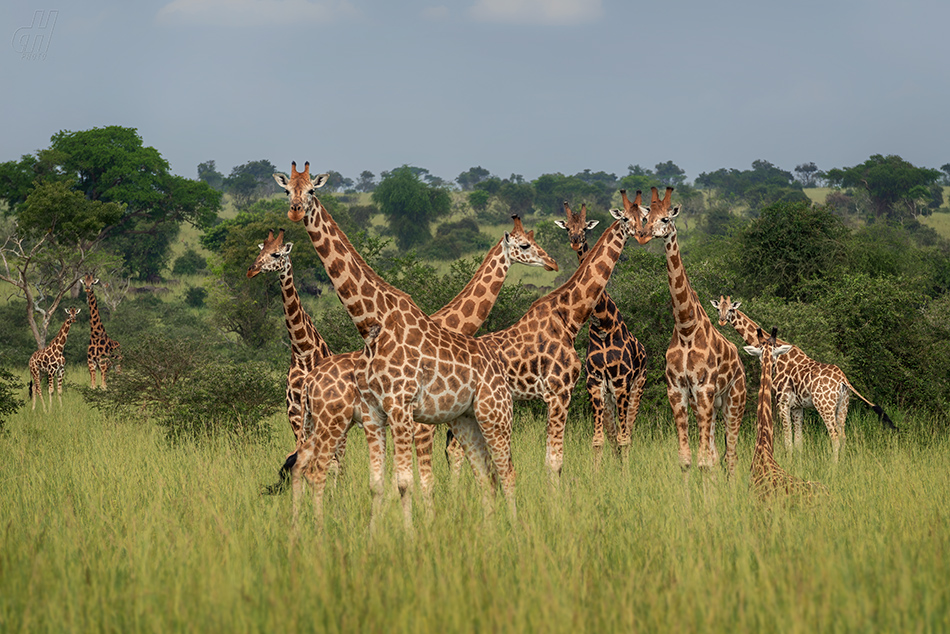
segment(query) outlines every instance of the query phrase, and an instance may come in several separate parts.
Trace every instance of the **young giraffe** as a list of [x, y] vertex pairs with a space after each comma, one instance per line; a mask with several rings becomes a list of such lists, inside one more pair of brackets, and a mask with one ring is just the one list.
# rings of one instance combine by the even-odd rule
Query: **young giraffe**
[[32, 401], [32, 410], [35, 410], [36, 397], [38, 393], [45, 413], [47, 409], [42, 393], [41, 377], [45, 372], [47, 379], [50, 405], [52, 409], [53, 383], [55, 377], [59, 402], [62, 407], [62, 387], [65, 368], [65, 360], [63, 351], [71, 324], [75, 322], [80, 309], [76, 308], [65, 309], [67, 313], [67, 317], [56, 336], [47, 346], [33, 353], [30, 358], [28, 364], [31, 377], [29, 390]]
[[91, 378], [91, 387], [96, 389], [96, 370], [101, 371], [101, 388], [106, 389], [106, 377], [107, 371], [113, 364], [119, 372], [121, 359], [120, 344], [107, 336], [99, 314], [96, 297], [93, 291], [93, 286], [99, 283], [99, 279], [94, 277], [89, 273], [81, 280], [86, 293], [90, 312], [90, 343], [87, 350], [87, 363]]
[[669, 206], [673, 187], [667, 187], [664, 200], [660, 199], [654, 186], [650, 208], [634, 206], [622, 192], [625, 213], [632, 216], [637, 224], [636, 239], [642, 246], [654, 238], [663, 238], [666, 256], [669, 287], [673, 305], [674, 331], [666, 356], [667, 391], [677, 429], [681, 465], [685, 472], [691, 466], [692, 460], [688, 434], [688, 410], [693, 409], [699, 431], [698, 466], [708, 469], [719, 461], [714, 437], [717, 411], [721, 411], [726, 419], [726, 464], [730, 476], [735, 473], [738, 432], [746, 400], [745, 374], [736, 347], [714, 328], [697, 295], [691, 287], [681, 258], [674, 221], [681, 208]]
[[[789, 352], [775, 361], [775, 377], [773, 384], [778, 397], [778, 407], [783, 427], [785, 447], [790, 451], [793, 447], [792, 424], [794, 419], [794, 447], [800, 450], [802, 446], [803, 408], [808, 407], [815, 408], [827, 427], [832, 445], [833, 459], [837, 462], [841, 443], [845, 442], [845, 424], [850, 392], [870, 406], [879, 416], [883, 424], [891, 429], [897, 429], [882, 408], [866, 399], [851, 385], [846, 376], [837, 366], [814, 361], [796, 346], [792, 346]], [[720, 296], [719, 301], [710, 300], [718, 312], [720, 327], [730, 322], [746, 343], [756, 345], [759, 326], [738, 309], [742, 302], [733, 302], [730, 297]], [[788, 343], [780, 340], [780, 346]]]
[[[262, 271], [277, 272], [281, 288], [285, 320], [291, 346], [291, 360], [287, 375], [286, 402], [289, 422], [297, 444], [302, 441], [302, 386], [304, 380], [320, 361], [332, 355], [328, 346], [313, 324], [312, 319], [303, 308], [294, 283], [293, 269], [290, 254], [294, 243], [283, 243], [284, 230], [280, 229], [276, 237], [271, 230], [266, 240], [258, 245], [260, 252], [247, 272], [247, 278], [252, 278]], [[281, 469], [281, 481], [265, 490], [269, 493], [276, 493], [286, 485], [286, 470]]]
[[[356, 363], [363, 351], [335, 355], [323, 361], [306, 378], [303, 384], [305, 413], [304, 422], [306, 430], [302, 441], [313, 454], [310, 471], [307, 476], [314, 489], [313, 495], [315, 511], [320, 514], [328, 467], [334, 454], [338, 455], [353, 424], [362, 425], [361, 398], [355, 376]], [[471, 336], [476, 332], [491, 312], [512, 263], [516, 262], [529, 266], [538, 266], [556, 272], [558, 265], [535, 241], [533, 231], [525, 232], [519, 217], [515, 215], [513, 229], [505, 234], [489, 252], [469, 282], [455, 298], [431, 316], [432, 320], [448, 330]], [[435, 426], [417, 423], [414, 432], [421, 474], [431, 473], [431, 451], [418, 448], [431, 447]], [[422, 478], [422, 492], [428, 496], [431, 491], [431, 479]], [[289, 473], [297, 458], [296, 451], [284, 465]], [[299, 469], [294, 484], [299, 490]]]
[[[310, 179], [308, 162], [300, 173], [293, 163], [290, 177], [274, 175], [290, 196], [289, 219], [297, 223], [302, 220], [339, 297], [367, 346], [357, 360], [355, 375], [361, 395], [361, 414], [369, 445], [373, 499], [372, 525], [379, 516], [384, 495], [383, 462], [385, 456], [384, 437], [378, 430], [388, 423], [394, 439], [394, 466], [406, 527], [412, 528], [411, 496], [413, 419], [426, 424], [448, 423], [465, 448], [485, 494], [486, 509], [490, 506], [491, 459], [514, 519], [516, 512], [514, 492], [515, 475], [510, 448], [512, 401], [497, 353], [489, 344], [442, 328], [421, 311], [408, 295], [388, 284], [367, 265], [313, 193], [328, 180], [326, 173]], [[307, 465], [314, 453], [302, 447], [294, 467], [308, 474]]]
[[[615, 303], [605, 289], [595, 305], [590, 320], [590, 333], [585, 362], [586, 385], [594, 412], [593, 450], [598, 458], [603, 448], [605, 425], [623, 458], [629, 449], [632, 427], [636, 418], [646, 379], [647, 357], [644, 346], [629, 332]], [[578, 259], [581, 263], [588, 251], [587, 232], [598, 224], [597, 220], [586, 221], [586, 205], [582, 204], [581, 211], [574, 214], [565, 201], [566, 221], [555, 220], [555, 224], [568, 232], [571, 248], [577, 252]], [[611, 416], [615, 407], [617, 412], [615, 426]], [[639, 192], [634, 204], [640, 205]]]
[[774, 426], [772, 406], [773, 362], [794, 348], [790, 344], [777, 345], [777, 329], [773, 328], [770, 337], [765, 337], [760, 327], [755, 335], [760, 344], [744, 346], [745, 351], [760, 358], [762, 367], [758, 396], [756, 424], [757, 428], [756, 440], [751, 469], [751, 488], [762, 500], [767, 500], [780, 493], [802, 497], [808, 497], [825, 491], [820, 483], [804, 481], [788, 473], [778, 465], [774, 458]]
[[[572, 391], [579, 377], [582, 365], [574, 347], [574, 341], [580, 329], [588, 319], [601, 296], [630, 234], [628, 220], [618, 211], [619, 218], [606, 230], [572, 276], [558, 288], [533, 303], [525, 315], [514, 325], [504, 330], [479, 337], [497, 349], [506, 372], [509, 387], [515, 400], [544, 400], [548, 411], [546, 455], [545, 463], [554, 482], [560, 474], [563, 462], [563, 437]], [[458, 472], [462, 455], [459, 447], [450, 442], [446, 449], [454, 472]]]

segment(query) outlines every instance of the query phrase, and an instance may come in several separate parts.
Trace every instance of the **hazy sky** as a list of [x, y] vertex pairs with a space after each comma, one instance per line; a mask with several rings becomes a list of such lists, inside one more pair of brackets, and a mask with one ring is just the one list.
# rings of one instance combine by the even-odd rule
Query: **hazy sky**
[[874, 154], [898, 154], [917, 166], [937, 168], [950, 161], [950, 1], [823, 0], [718, 2], [714, 0], [623, 1], [605, 0], [285, 0], [29, 1], [2, 2], [0, 24], [7, 45], [0, 55], [0, 120], [0, 162], [47, 147], [54, 132], [112, 125], [133, 127], [170, 162], [173, 172], [194, 179], [198, 163], [212, 159], [226, 176], [235, 165], [265, 158], [288, 172], [291, 160], [312, 162], [312, 171], [335, 170], [351, 178], [411, 163], [448, 180], [477, 164], [504, 178], [515, 172], [531, 180], [545, 173], [573, 174], [586, 168], [625, 175], [630, 163], [649, 167], [670, 159], [686, 170], [688, 180], [721, 167], [747, 169], [760, 158], [788, 170], [811, 160], [823, 169], [856, 165]]

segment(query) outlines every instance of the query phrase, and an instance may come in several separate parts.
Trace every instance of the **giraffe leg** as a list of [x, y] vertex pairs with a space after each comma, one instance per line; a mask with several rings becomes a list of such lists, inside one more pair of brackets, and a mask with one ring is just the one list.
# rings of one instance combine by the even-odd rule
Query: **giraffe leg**
[[453, 484], [457, 482], [461, 474], [462, 463], [465, 457], [463, 447], [455, 437], [454, 432], [450, 435], [447, 434], [445, 451], [446, 459], [450, 467], [451, 481]]
[[36, 400], [38, 393], [42, 403], [42, 395], [41, 391], [40, 374], [32, 367], [30, 368], [31, 382], [30, 394], [32, 402], [32, 411], [35, 411]]
[[548, 468], [552, 483], [558, 483], [563, 463], [563, 439], [568, 409], [570, 402], [570, 391], [548, 392], [544, 398], [547, 405], [548, 413], [546, 454], [545, 461]]
[[840, 440], [838, 436], [836, 420], [836, 414], [834, 405], [823, 403], [819, 406], [816, 402], [816, 408], [828, 430], [831, 442], [833, 457], [833, 462], [837, 463], [840, 449]]
[[100, 379], [100, 388], [104, 390], [106, 387], [106, 376], [109, 365], [108, 363], [100, 363], [100, 370], [101, 374]]
[[712, 388], [708, 388], [696, 393], [691, 403], [695, 418], [697, 423], [698, 433], [697, 466], [702, 470], [707, 470], [716, 464], [718, 454], [715, 445], [715, 439], [714, 435], [716, 412], [713, 406]]
[[630, 441], [632, 433], [632, 429], [637, 417], [646, 379], [646, 370], [645, 367], [637, 374], [630, 392], [630, 404], [627, 410], [627, 414], [625, 423], [626, 427], [626, 449], [622, 451], [622, 458], [626, 459], [626, 454], [629, 453]]
[[493, 513], [493, 493], [495, 489], [493, 485], [497, 475], [491, 469], [490, 457], [491, 453], [484, 436], [475, 419], [469, 415], [464, 415], [458, 419], [449, 423], [452, 433], [469, 462], [476, 480], [482, 492], [482, 502], [486, 517]]
[[[791, 410], [791, 414], [794, 428], [794, 448], [799, 451], [802, 451], [803, 447], [803, 427], [804, 409], [801, 407], [797, 407]], [[791, 450], [791, 445], [788, 445], [789, 450]]]
[[420, 486], [427, 505], [431, 503], [432, 488], [433, 482], [432, 460], [435, 426], [418, 423], [415, 423], [413, 436], [420, 481]]
[[599, 468], [603, 447], [605, 442], [604, 431], [605, 406], [604, 399], [604, 385], [588, 370], [586, 385], [594, 415], [594, 426], [592, 444], [595, 468]]
[[52, 413], [53, 405], [53, 401], [55, 377], [55, 372], [49, 372], [47, 379], [48, 383], [49, 405], [49, 409]]
[[[63, 405], [62, 397], [63, 389], [63, 380], [65, 371], [64, 367], [58, 369], [56, 373], [57, 393], [58, 398], [61, 409]], [[52, 399], [51, 401], [51, 408], [52, 406]]]
[[690, 468], [692, 461], [692, 457], [689, 444], [688, 429], [688, 401], [686, 391], [675, 388], [668, 387], [667, 391], [673, 414], [677, 435], [679, 447], [679, 455], [681, 467], [685, 472]]
[[[508, 504], [511, 521], [515, 521], [517, 516], [515, 494], [515, 471], [512, 460], [511, 449], [511, 442], [513, 407], [511, 394], [507, 386], [503, 384], [498, 388], [482, 384], [476, 396], [475, 418], [489, 449], [495, 471], [501, 483], [502, 490]], [[571, 396], [568, 392], [567, 402]]]
[[737, 448], [740, 425], [745, 408], [747, 395], [744, 376], [740, 373], [730, 391], [724, 410], [726, 426], [726, 457], [727, 475], [731, 478], [735, 475], [737, 462]]
[[631, 437], [630, 418], [630, 412], [632, 405], [632, 396], [626, 389], [620, 388], [616, 398], [617, 423], [616, 440], [617, 454], [621, 461], [625, 462], [629, 450]]
[[87, 366], [89, 370], [91, 383], [91, 388], [94, 389], [96, 388], [96, 364], [94, 358], [89, 358], [87, 362]]
[[842, 445], [844, 445], [846, 441], [845, 428], [845, 423], [848, 410], [850, 394], [848, 388], [842, 386], [842, 393], [839, 399], [837, 408], [836, 409], [836, 421], [837, 429]]
[[778, 411], [782, 424], [784, 444], [787, 451], [791, 452], [793, 447], [792, 423], [791, 416], [791, 394], [788, 392], [780, 392], [778, 399]]
[[407, 406], [392, 408], [389, 415], [389, 426], [393, 436], [394, 452], [394, 469], [396, 482], [401, 500], [405, 526], [408, 531], [412, 532], [412, 492], [413, 476], [412, 449], [414, 420], [413, 422], [411, 407]]

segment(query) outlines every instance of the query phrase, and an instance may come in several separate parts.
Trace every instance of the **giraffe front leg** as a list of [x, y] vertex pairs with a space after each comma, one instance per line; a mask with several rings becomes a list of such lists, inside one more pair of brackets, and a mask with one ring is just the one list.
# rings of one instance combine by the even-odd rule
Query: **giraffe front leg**
[[[801, 407], [796, 407], [791, 410], [792, 423], [794, 428], [794, 448], [799, 452], [803, 450], [803, 425], [804, 409]], [[787, 448], [791, 449], [791, 445]]]
[[427, 507], [431, 507], [431, 500], [433, 481], [432, 454], [434, 439], [435, 426], [415, 423], [414, 428], [413, 438], [420, 481], [420, 485]]
[[689, 470], [692, 460], [691, 452], [689, 444], [688, 427], [688, 398], [686, 390], [672, 387], [668, 387], [668, 399], [671, 405], [674, 420], [676, 429], [679, 448], [678, 450], [681, 468], [684, 472]]
[[450, 428], [451, 433], [447, 434], [445, 450], [446, 459], [450, 469], [451, 481], [453, 485], [457, 483], [461, 473], [462, 464], [465, 457], [464, 449]]
[[691, 404], [697, 424], [698, 432], [697, 466], [702, 470], [708, 470], [716, 464], [718, 455], [715, 445], [714, 431], [715, 427], [716, 412], [713, 406], [712, 389], [706, 389], [696, 394]]
[[[52, 412], [53, 406], [54, 385], [56, 378], [55, 372], [50, 372], [48, 375], [48, 385], [49, 407], [49, 411]], [[45, 411], [45, 405], [44, 408]]]
[[[63, 406], [62, 396], [63, 390], [63, 383], [65, 368], [63, 367], [56, 372], [57, 394], [59, 402], [61, 409]], [[52, 399], [50, 404], [52, 408]]]
[[623, 464], [625, 463], [628, 455], [631, 442], [630, 412], [633, 407], [633, 400], [630, 394], [626, 390], [622, 389], [618, 391], [617, 400], [617, 414], [618, 420], [616, 436], [617, 454]]
[[568, 409], [570, 402], [570, 391], [560, 391], [547, 393], [544, 399], [547, 405], [548, 413], [547, 432], [546, 455], [545, 461], [552, 484], [558, 485], [563, 462], [563, 441]]
[[747, 394], [744, 375], [740, 374], [730, 390], [724, 411], [726, 426], [726, 458], [727, 474], [729, 478], [734, 478], [737, 465], [737, 448], [739, 431], [746, 404]]
[[625, 420], [626, 432], [626, 446], [621, 456], [624, 460], [629, 452], [630, 442], [632, 434], [632, 429], [637, 417], [646, 379], [646, 369], [636, 374], [630, 394], [630, 402]]
[[781, 392], [778, 397], [778, 412], [781, 420], [783, 432], [784, 443], [787, 451], [791, 452], [793, 445], [791, 411], [791, 395], [787, 392]]
[[106, 362], [107, 363], [100, 363], [100, 388], [104, 390], [106, 389], [106, 377], [107, 371], [110, 365]]
[[483, 508], [486, 518], [494, 513], [493, 497], [495, 479], [497, 474], [491, 470], [491, 453], [484, 435], [473, 417], [465, 415], [449, 423], [454, 438], [464, 456], [467, 457], [477, 483], [481, 491]]
[[604, 390], [603, 383], [600, 381], [588, 370], [587, 380], [586, 385], [594, 415], [594, 426], [592, 444], [595, 468], [599, 468], [603, 447], [605, 443], [604, 423], [605, 413]]
[[411, 532], [413, 528], [412, 521], [412, 495], [413, 473], [412, 456], [413, 430], [414, 424], [411, 407], [402, 405], [391, 410], [389, 414], [389, 426], [393, 435], [394, 453], [394, 469], [396, 482], [402, 505], [405, 527], [407, 531]]

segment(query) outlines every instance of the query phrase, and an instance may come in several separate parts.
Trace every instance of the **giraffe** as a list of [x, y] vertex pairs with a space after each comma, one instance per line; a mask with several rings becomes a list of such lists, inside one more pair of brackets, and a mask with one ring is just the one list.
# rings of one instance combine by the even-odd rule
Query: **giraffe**
[[33, 353], [30, 358], [28, 364], [31, 377], [29, 392], [32, 400], [32, 410], [35, 410], [36, 397], [38, 393], [45, 413], [47, 410], [42, 394], [41, 376], [44, 372], [47, 376], [50, 408], [52, 410], [53, 383], [55, 376], [58, 399], [62, 407], [62, 387], [65, 368], [64, 348], [71, 324], [75, 322], [80, 309], [76, 308], [65, 309], [67, 313], [67, 317], [56, 336], [47, 346]]
[[735, 474], [738, 432], [746, 400], [745, 374], [736, 347], [715, 329], [689, 282], [680, 253], [674, 221], [681, 207], [670, 205], [673, 188], [668, 186], [663, 200], [654, 186], [650, 206], [646, 208], [630, 203], [623, 191], [624, 212], [637, 223], [636, 239], [642, 246], [654, 238], [661, 238], [664, 242], [674, 321], [674, 332], [666, 354], [667, 391], [677, 430], [681, 468], [687, 473], [692, 461], [688, 430], [688, 413], [692, 407], [699, 431], [698, 464], [699, 468], [710, 468], [719, 461], [715, 443], [715, 427], [717, 411], [721, 411], [726, 421], [726, 462], [728, 476]]
[[99, 283], [99, 279], [94, 277], [90, 274], [86, 274], [82, 280], [83, 287], [86, 293], [90, 312], [90, 343], [87, 350], [87, 363], [91, 378], [91, 387], [96, 389], [96, 370], [101, 371], [101, 388], [106, 389], [106, 378], [107, 370], [115, 364], [116, 372], [120, 371], [121, 356], [119, 343], [109, 338], [101, 321], [93, 286]]
[[[308, 374], [304, 382], [306, 416], [302, 422], [308, 426], [299, 442], [311, 443], [310, 451], [314, 452], [309, 479], [313, 485], [314, 507], [320, 510], [329, 465], [334, 456], [339, 458], [349, 430], [353, 424], [362, 425], [361, 399], [354, 372], [361, 351], [335, 355], [322, 361], [316, 369]], [[445, 329], [472, 336], [487, 318], [499, 294], [512, 262], [557, 272], [558, 264], [535, 241], [533, 231], [525, 231], [519, 216], [513, 215], [513, 229], [506, 233], [487, 254], [469, 282], [455, 298], [430, 317]], [[431, 447], [435, 426], [418, 423], [415, 427], [414, 442], [417, 447]], [[421, 474], [431, 473], [431, 465], [422, 465], [422, 461], [431, 460], [431, 451], [417, 449]], [[297, 457], [295, 450], [280, 472], [290, 474]], [[421, 480], [423, 492], [427, 495], [431, 492], [431, 478]], [[294, 472], [299, 477], [299, 470]]]
[[[799, 348], [793, 345], [788, 353], [776, 360], [774, 386], [778, 399], [779, 414], [782, 420], [785, 448], [791, 451], [793, 447], [792, 421], [794, 421], [794, 448], [801, 450], [803, 440], [802, 424], [804, 407], [814, 407], [824, 422], [828, 431], [832, 448], [833, 460], [837, 463], [841, 444], [845, 441], [845, 421], [851, 392], [873, 409], [886, 427], [893, 430], [898, 429], [880, 406], [873, 403], [864, 397], [851, 385], [843, 371], [835, 365], [818, 362], [810, 358]], [[753, 320], [738, 309], [742, 302], [732, 301], [731, 297], [720, 296], [719, 300], [710, 300], [718, 312], [720, 327], [730, 322], [746, 343], [756, 345], [759, 327]], [[787, 344], [779, 339], [779, 345]]]
[[[602, 452], [605, 424], [623, 457], [629, 449], [631, 430], [637, 414], [646, 379], [647, 359], [645, 348], [629, 331], [615, 303], [605, 289], [595, 305], [590, 320], [590, 333], [585, 362], [586, 386], [594, 412], [594, 426], [593, 447], [596, 458]], [[597, 220], [586, 221], [586, 204], [582, 204], [580, 213], [573, 213], [565, 201], [566, 221], [555, 219], [555, 224], [568, 232], [571, 248], [575, 250], [580, 263], [588, 251], [587, 232], [598, 224]], [[616, 427], [611, 418], [616, 407]]]
[[[314, 326], [311, 318], [303, 308], [294, 283], [293, 268], [290, 255], [293, 246], [291, 242], [283, 243], [284, 230], [280, 229], [276, 237], [271, 230], [263, 243], [258, 245], [260, 252], [247, 272], [247, 278], [252, 278], [262, 271], [277, 272], [280, 283], [286, 325], [291, 345], [291, 360], [287, 375], [286, 402], [288, 419], [297, 444], [302, 440], [302, 386], [304, 380], [320, 361], [332, 355], [329, 347]], [[267, 489], [268, 493], [276, 493], [286, 483], [285, 470], [281, 470], [281, 482]]]
[[762, 367], [758, 397], [756, 423], [757, 429], [755, 446], [751, 468], [751, 488], [762, 500], [767, 500], [779, 493], [807, 498], [825, 492], [820, 483], [804, 481], [788, 473], [778, 465], [773, 456], [774, 440], [774, 427], [772, 401], [773, 362], [794, 348], [788, 344], [777, 345], [777, 328], [772, 328], [771, 336], [766, 337], [759, 327], [755, 335], [759, 345], [747, 345], [743, 349], [750, 354], [760, 358]]
[[[572, 276], [558, 288], [533, 303], [525, 315], [511, 327], [498, 332], [483, 335], [478, 339], [490, 342], [498, 351], [504, 367], [509, 387], [515, 400], [544, 400], [548, 410], [546, 452], [545, 463], [552, 481], [556, 483], [563, 464], [563, 437], [572, 391], [579, 377], [582, 365], [574, 347], [574, 341], [580, 329], [590, 316], [602, 294], [630, 234], [628, 220], [618, 211], [618, 218], [603, 234]], [[446, 449], [454, 472], [458, 472], [461, 459], [459, 448], [450, 441]]]
[[[364, 341], [365, 348], [357, 360], [355, 374], [361, 396], [360, 408], [370, 452], [372, 502], [371, 530], [381, 511], [384, 494], [383, 461], [385, 454], [384, 437], [378, 430], [388, 424], [394, 439], [394, 467], [406, 529], [412, 529], [412, 503], [411, 499], [413, 419], [424, 424], [447, 423], [462, 443], [482, 487], [487, 512], [491, 505], [491, 462], [506, 499], [512, 519], [517, 515], [514, 495], [515, 473], [511, 458], [512, 398], [496, 351], [487, 343], [442, 328], [416, 306], [408, 295], [386, 283], [367, 265], [317, 198], [314, 191], [326, 183], [326, 173], [310, 178], [308, 162], [300, 173], [293, 162], [290, 177], [277, 173], [274, 178], [290, 195], [289, 219], [304, 225], [340, 299]], [[309, 448], [300, 449], [294, 468], [309, 474], [306, 466], [315, 453]], [[300, 493], [295, 487], [295, 504]]]

